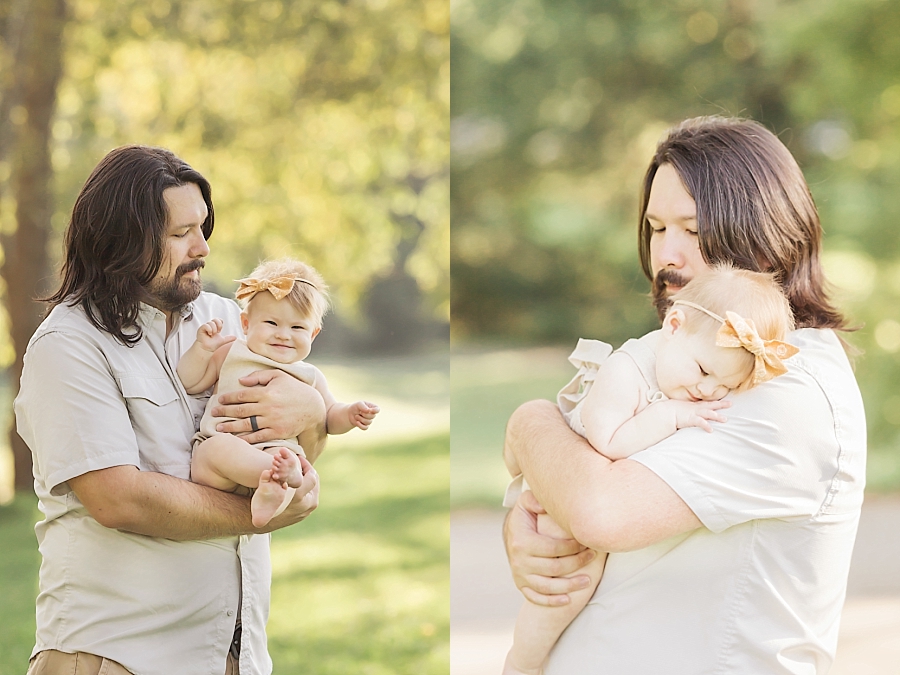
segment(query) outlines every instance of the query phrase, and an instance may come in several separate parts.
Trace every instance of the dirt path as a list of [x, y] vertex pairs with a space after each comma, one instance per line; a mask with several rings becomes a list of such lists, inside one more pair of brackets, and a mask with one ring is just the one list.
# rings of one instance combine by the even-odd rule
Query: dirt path
[[[511, 641], [512, 627], [520, 602], [520, 597], [510, 578], [500, 537], [500, 528], [505, 511], [464, 511], [453, 513], [451, 524], [451, 675], [499, 675], [503, 659]], [[869, 497], [864, 506], [848, 584], [848, 595], [843, 614], [837, 658], [829, 675], [900, 675], [900, 497]]]

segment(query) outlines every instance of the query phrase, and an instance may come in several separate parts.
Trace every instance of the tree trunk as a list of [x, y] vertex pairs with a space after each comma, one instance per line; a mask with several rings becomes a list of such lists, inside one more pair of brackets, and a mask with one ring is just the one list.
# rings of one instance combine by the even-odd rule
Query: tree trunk
[[[10, 144], [11, 188], [16, 204], [16, 232], [2, 235], [4, 259], [1, 271], [6, 284], [6, 304], [16, 356], [10, 375], [13, 392], [17, 391], [22, 369], [22, 360], [28, 341], [41, 320], [42, 305], [34, 300], [48, 290], [49, 270], [47, 247], [53, 210], [52, 173], [50, 158], [51, 122], [55, 105], [57, 85], [61, 74], [62, 34], [65, 18], [65, 0], [31, 0], [22, 22], [18, 53], [14, 67], [17, 95], [9, 121], [14, 125]], [[33, 483], [30, 451], [15, 431], [14, 424], [8, 433], [15, 460], [15, 486], [17, 490], [31, 490]]]

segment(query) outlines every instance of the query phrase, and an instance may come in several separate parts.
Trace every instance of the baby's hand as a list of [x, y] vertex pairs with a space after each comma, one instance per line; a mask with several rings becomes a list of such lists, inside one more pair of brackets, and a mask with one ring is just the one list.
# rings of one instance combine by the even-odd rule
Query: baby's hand
[[708, 421], [726, 422], [727, 418], [717, 411], [731, 406], [730, 401], [721, 400], [715, 401], [669, 401], [675, 406], [676, 420], [676, 427], [679, 429], [692, 426], [701, 428], [710, 433], [714, 430]]
[[348, 413], [351, 423], [362, 430], [366, 430], [369, 426], [377, 413], [380, 412], [380, 408], [375, 404], [365, 401], [359, 401], [350, 405], [348, 409]]
[[205, 351], [214, 352], [223, 345], [233, 342], [236, 338], [235, 336], [223, 336], [221, 333], [223, 326], [223, 321], [217, 317], [199, 326], [197, 333], [197, 342]]

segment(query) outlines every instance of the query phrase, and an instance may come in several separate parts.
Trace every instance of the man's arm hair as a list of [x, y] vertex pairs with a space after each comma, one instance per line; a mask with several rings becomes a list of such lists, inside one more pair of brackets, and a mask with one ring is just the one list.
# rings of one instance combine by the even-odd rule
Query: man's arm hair
[[639, 549], [703, 525], [682, 499], [661, 478], [639, 463], [626, 459], [613, 462], [597, 453], [584, 438], [571, 431], [556, 406], [548, 401], [532, 401], [521, 406], [514, 412], [507, 426], [505, 452], [513, 453], [537, 499], [556, 522], [582, 544], [595, 550], [615, 552]]
[[122, 465], [89, 472], [68, 480], [69, 485], [91, 516], [103, 526], [149, 536], [179, 540], [201, 540], [272, 531], [302, 520], [317, 504], [317, 476], [313, 472], [295, 494], [295, 503], [263, 528], [255, 528], [251, 522], [249, 498], [228, 493], [160, 473], [140, 470], [133, 465]]

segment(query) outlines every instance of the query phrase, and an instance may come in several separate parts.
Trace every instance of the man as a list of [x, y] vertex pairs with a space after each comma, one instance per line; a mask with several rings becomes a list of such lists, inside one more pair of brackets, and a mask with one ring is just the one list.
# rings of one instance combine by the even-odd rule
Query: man
[[[42, 559], [37, 607], [37, 633], [29, 675], [68, 673], [130, 673], [147, 675], [244, 673], [256, 675], [272, 672], [264, 629], [268, 611], [270, 570], [267, 532], [303, 520], [318, 504], [318, 479], [311, 466], [290, 507], [261, 530], [251, 526], [249, 499], [190, 483], [191, 440], [208, 396], [188, 397], [175, 372], [178, 359], [194, 340], [198, 326], [218, 316], [233, 335], [240, 329], [236, 303], [201, 291], [200, 275], [215, 220], [209, 184], [201, 175], [167, 150], [131, 145], [110, 152], [92, 172], [76, 201], [66, 236], [61, 286], [49, 299], [52, 309], [29, 343], [15, 409], [18, 431], [33, 452], [35, 487], [45, 519], [35, 526]], [[243, 382], [252, 388], [222, 399], [217, 414], [235, 417], [221, 431], [249, 432], [248, 443], [305, 434], [311, 459], [324, 445], [324, 404], [316, 390], [277, 372], [260, 372]]]
[[[836, 330], [846, 330], [846, 321], [828, 300], [819, 259], [822, 226], [802, 174], [784, 144], [758, 124], [742, 120], [700, 117], [673, 128], [659, 146], [645, 178], [640, 218], [640, 254], [658, 309], [664, 310], [669, 296], [714, 262], [729, 261], [747, 269], [776, 271], [792, 306], [798, 328], [790, 337], [801, 352], [790, 361], [788, 374], [733, 398], [726, 423], [716, 425], [713, 434], [687, 428], [632, 458], [611, 463], [570, 430], [555, 407], [547, 401], [525, 403], [510, 418], [505, 452], [514, 454], [533, 492], [525, 492], [507, 518], [505, 536], [514, 579], [528, 600], [549, 606], [567, 602], [567, 593], [588, 583], [575, 571], [594, 555], [590, 549], [610, 552], [602, 580], [591, 602], [562, 635], [546, 665], [546, 675], [680, 673], [826, 673], [834, 657], [840, 615], [862, 499], [865, 470], [865, 419], [859, 391]], [[534, 518], [544, 509], [573, 539], [555, 540], [537, 534]]]

